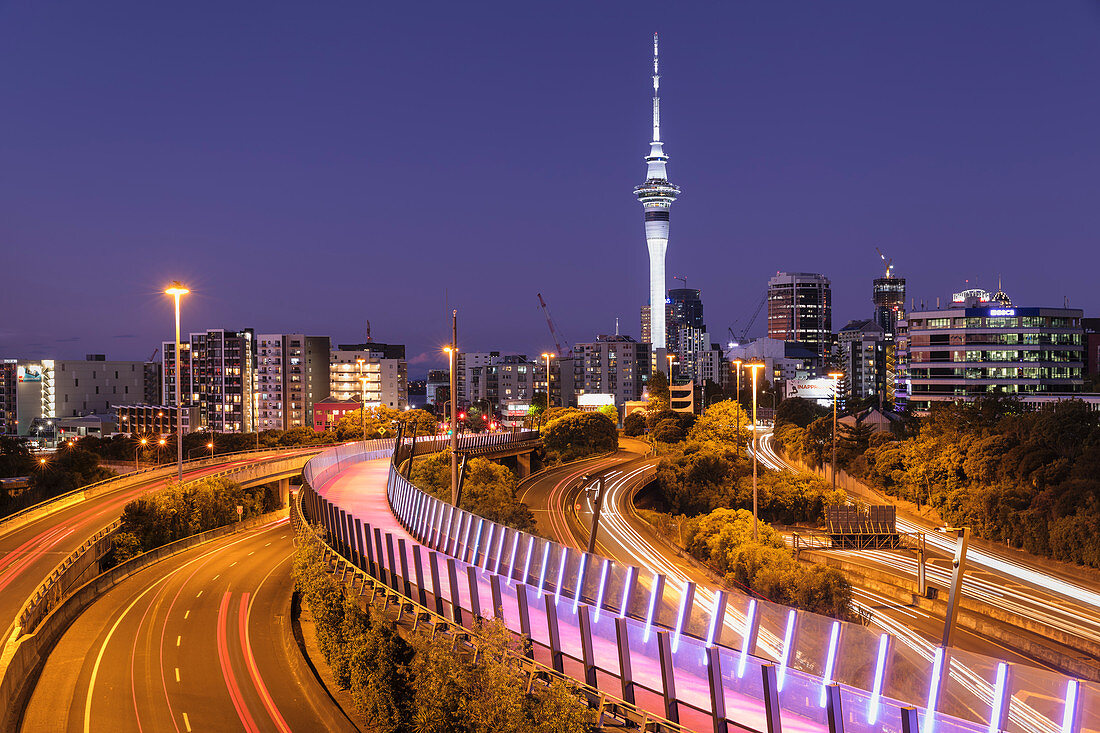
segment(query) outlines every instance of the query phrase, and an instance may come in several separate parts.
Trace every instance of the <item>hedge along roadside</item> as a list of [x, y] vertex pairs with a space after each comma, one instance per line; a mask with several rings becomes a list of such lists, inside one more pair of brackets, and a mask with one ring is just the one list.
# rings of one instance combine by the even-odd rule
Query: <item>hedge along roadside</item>
[[[110, 478], [46, 500], [0, 519], [0, 535], [15, 531], [29, 523], [110, 491], [121, 490], [158, 477], [154, 474], [163, 474], [168, 477], [177, 470], [173, 463], [166, 466], [147, 468]], [[213, 459], [209, 457], [185, 461], [184, 466], [190, 469], [222, 464], [228, 460], [240, 460], [252, 455], [264, 455], [276, 453], [300, 453], [304, 456], [319, 453], [328, 446], [311, 447], [304, 449], [282, 447], [220, 454]]]
[[48, 615], [34, 633], [6, 641], [0, 660], [0, 730], [15, 730], [41, 668], [63, 632], [90, 606], [107, 591], [144, 568], [194, 547], [228, 535], [268, 524], [288, 515], [285, 508], [236, 524], [228, 525], [176, 541], [135, 557], [97, 576], [79, 588]]

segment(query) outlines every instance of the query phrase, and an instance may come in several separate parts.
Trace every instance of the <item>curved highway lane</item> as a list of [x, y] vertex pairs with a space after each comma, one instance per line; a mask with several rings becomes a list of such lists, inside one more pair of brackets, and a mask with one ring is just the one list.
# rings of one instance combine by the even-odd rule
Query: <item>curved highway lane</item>
[[[17, 523], [0, 523], [0, 628], [7, 628], [3, 641], [11, 637], [13, 623], [23, 604], [55, 566], [97, 531], [121, 515], [125, 504], [144, 493], [166, 487], [175, 478], [174, 474], [151, 477], [146, 481], [84, 500], [79, 503], [21, 525]], [[236, 467], [242, 467], [261, 460], [318, 452], [316, 447], [267, 454], [261, 459], [251, 458], [231, 459], [219, 464], [184, 470], [185, 480], [191, 480]]]
[[106, 593], [72, 624], [48, 658], [23, 719], [22, 730], [109, 731], [146, 731], [239, 730], [254, 731], [355, 730], [304, 662], [294, 642], [289, 617], [292, 581], [293, 533], [286, 518], [253, 530], [238, 533], [191, 549], [146, 568]]

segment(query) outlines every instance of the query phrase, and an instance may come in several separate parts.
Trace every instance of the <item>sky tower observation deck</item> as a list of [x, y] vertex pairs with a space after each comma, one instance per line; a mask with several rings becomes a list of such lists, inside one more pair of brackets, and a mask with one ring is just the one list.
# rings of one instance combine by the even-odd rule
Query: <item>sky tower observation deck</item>
[[668, 240], [670, 207], [680, 193], [680, 188], [668, 181], [666, 167], [667, 157], [664, 152], [660, 134], [658, 51], [658, 37], [655, 32], [653, 42], [653, 136], [649, 154], [645, 158], [647, 165], [647, 175], [645, 183], [634, 188], [634, 194], [643, 205], [645, 230], [650, 262], [650, 286], [649, 290], [650, 334], [653, 354], [667, 346], [665, 303], [665, 258]]

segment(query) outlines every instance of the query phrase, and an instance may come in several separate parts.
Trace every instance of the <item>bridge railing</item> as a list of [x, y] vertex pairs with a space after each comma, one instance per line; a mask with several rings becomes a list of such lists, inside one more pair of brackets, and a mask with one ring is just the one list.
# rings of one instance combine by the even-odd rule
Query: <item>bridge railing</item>
[[[672, 703], [712, 716], [718, 707], [763, 710], [762, 670], [770, 665], [781, 688], [777, 699], [784, 712], [813, 726], [825, 724], [824, 694], [831, 683], [839, 684], [849, 731], [901, 730], [901, 708], [909, 704], [921, 708], [922, 730], [955, 731], [1100, 731], [1100, 687], [1050, 672], [1004, 664], [988, 657], [935, 647], [900, 626], [897, 636], [764, 601], [731, 591], [716, 592], [673, 581], [649, 569], [623, 565], [503, 526], [454, 507], [418, 490], [391, 468], [386, 492], [394, 515], [419, 545], [394, 540], [308, 491], [303, 500], [312, 518], [320, 519], [359, 566], [388, 574], [392, 583], [420, 589], [452, 604], [454, 614], [488, 615], [498, 611], [510, 627], [545, 645], [560, 663], [621, 677], [620, 659], [631, 660], [635, 675], [629, 687], [663, 695], [666, 677], [683, 681]], [[710, 659], [716, 660], [722, 684], [711, 684]], [[586, 660], [586, 645], [594, 647], [594, 661]], [[661, 643], [671, 663], [663, 664]]]

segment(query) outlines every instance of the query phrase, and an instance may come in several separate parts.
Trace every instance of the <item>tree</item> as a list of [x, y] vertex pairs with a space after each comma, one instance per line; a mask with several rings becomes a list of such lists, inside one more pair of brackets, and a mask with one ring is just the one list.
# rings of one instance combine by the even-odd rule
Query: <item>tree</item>
[[550, 461], [566, 462], [594, 454], [609, 452], [618, 449], [618, 435], [616, 426], [607, 416], [597, 412], [576, 412], [550, 421], [549, 425], [544, 425], [542, 432], [543, 446]]
[[646, 420], [643, 412], [639, 411], [635, 411], [625, 417], [623, 421], [623, 431], [626, 436], [633, 437], [643, 435], [646, 429]]
[[[748, 445], [747, 427], [750, 421], [738, 404], [733, 400], [725, 400], [711, 405], [696, 421], [692, 427], [689, 438], [693, 440], [705, 441], [709, 440], [731, 445]], [[738, 425], [740, 425], [741, 433], [738, 437]]]
[[651, 373], [648, 382], [648, 403], [647, 410], [653, 412], [668, 409], [670, 405], [670, 390], [667, 376], [662, 371], [656, 370]]
[[9, 477], [28, 476], [37, 464], [34, 458], [23, 443], [12, 438], [6, 437], [0, 437], [0, 477], [5, 478]]
[[806, 399], [799, 397], [792, 397], [782, 401], [777, 408], [775, 422], [777, 428], [783, 424], [793, 424], [804, 429], [816, 419], [824, 416], [827, 410]]
[[115, 473], [100, 466], [98, 456], [85, 450], [74, 447], [61, 450], [41, 465], [31, 474], [30, 485], [43, 498], [47, 498], [65, 493], [76, 489], [112, 477]]
[[605, 415], [617, 426], [619, 422], [619, 415], [618, 411], [614, 405], [601, 405], [597, 411]]
[[656, 442], [671, 443], [677, 443], [684, 440], [685, 434], [678, 420], [671, 418], [657, 423], [651, 432], [651, 436]]

